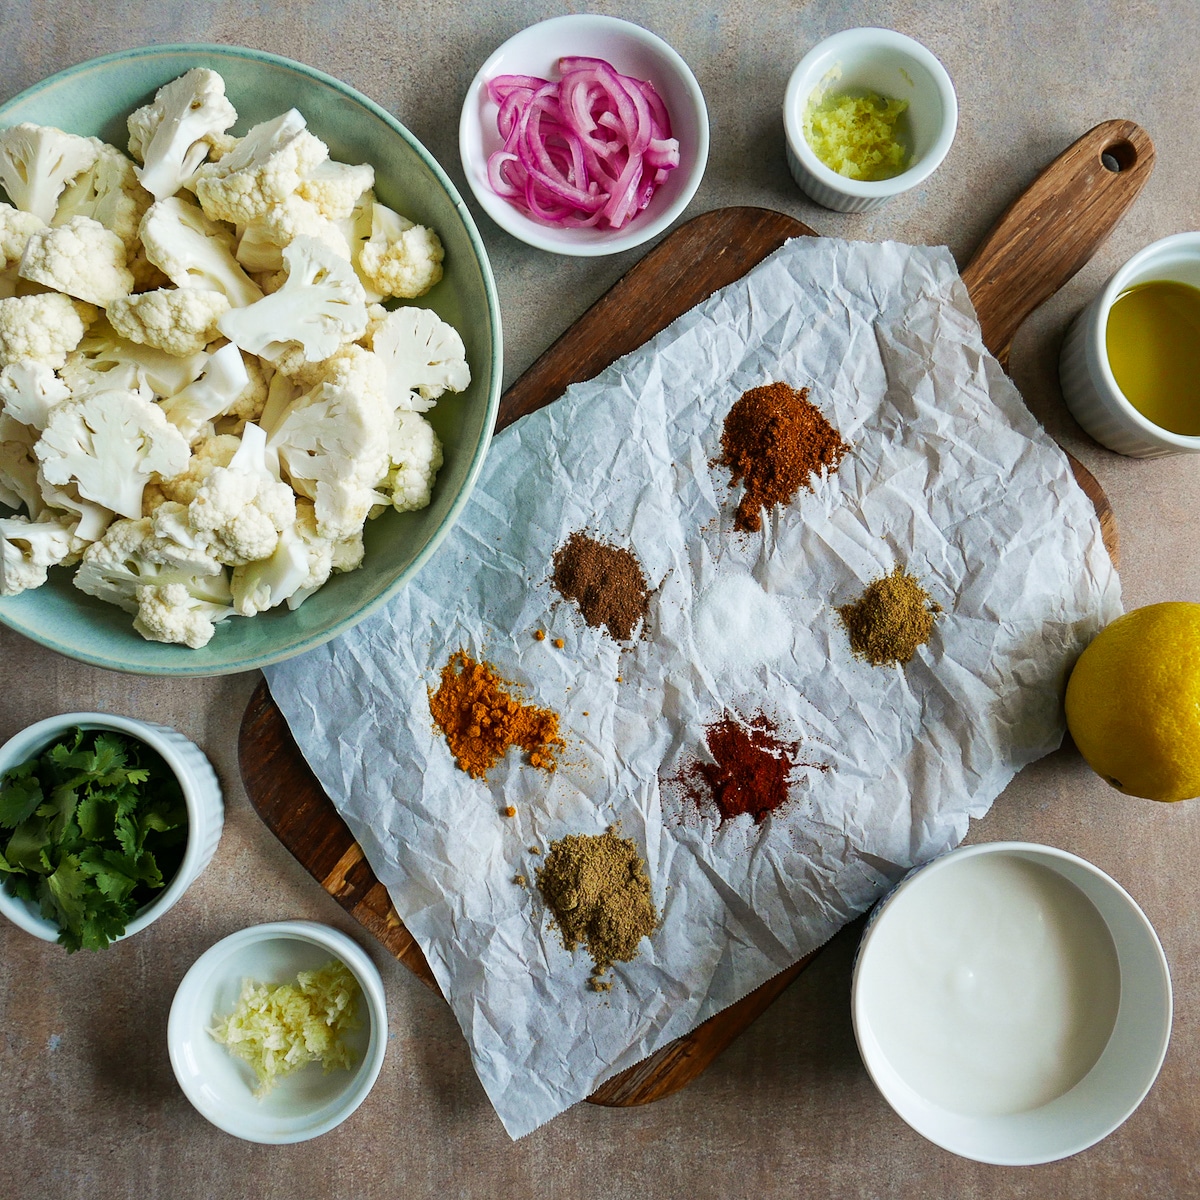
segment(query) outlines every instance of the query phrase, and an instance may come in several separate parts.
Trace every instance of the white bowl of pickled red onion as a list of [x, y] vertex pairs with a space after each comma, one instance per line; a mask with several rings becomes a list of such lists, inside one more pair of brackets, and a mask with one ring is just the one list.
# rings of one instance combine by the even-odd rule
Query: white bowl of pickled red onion
[[460, 119], [460, 152], [467, 181], [482, 208], [501, 228], [534, 247], [573, 256], [600, 256], [635, 247], [662, 232], [683, 212], [695, 193], [707, 164], [709, 137], [707, 109], [697, 81], [684, 60], [662, 39], [634, 23], [606, 16], [581, 14], [557, 17], [529, 27], [508, 40], [485, 61], [468, 90]]

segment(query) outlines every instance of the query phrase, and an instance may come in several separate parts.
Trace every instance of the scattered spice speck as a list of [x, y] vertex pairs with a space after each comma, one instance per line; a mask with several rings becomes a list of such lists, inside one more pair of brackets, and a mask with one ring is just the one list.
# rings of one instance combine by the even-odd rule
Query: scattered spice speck
[[501, 809], [501, 815], [507, 818], [514, 818], [517, 814], [517, 810], [512, 804]]
[[553, 643], [554, 647], [561, 650], [565, 647], [565, 643], [564, 639], [560, 638], [554, 638]]
[[538, 628], [533, 635], [536, 640], [540, 642], [545, 640], [546, 635], [544, 630]]
[[513, 876], [513, 883], [518, 886], [525, 887], [529, 883], [525, 875], [519, 873]]

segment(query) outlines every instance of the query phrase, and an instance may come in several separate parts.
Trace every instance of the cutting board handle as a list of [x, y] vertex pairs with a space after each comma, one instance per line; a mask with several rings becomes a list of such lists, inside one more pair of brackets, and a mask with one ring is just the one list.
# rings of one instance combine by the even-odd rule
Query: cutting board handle
[[1014, 337], [1023, 320], [1063, 285], [1091, 258], [1136, 198], [1153, 170], [1156, 151], [1147, 132], [1130, 120], [1109, 120], [1094, 127], [1059, 155], [1007, 209], [981, 243], [961, 274], [980, 318], [985, 345], [1005, 367]]

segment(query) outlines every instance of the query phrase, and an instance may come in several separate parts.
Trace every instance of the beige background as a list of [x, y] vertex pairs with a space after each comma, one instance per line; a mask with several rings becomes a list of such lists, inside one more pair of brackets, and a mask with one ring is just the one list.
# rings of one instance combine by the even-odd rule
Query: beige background
[[[1179, 1197], [1200, 1195], [1200, 1121], [1192, 1091], [1200, 1048], [1197, 928], [1200, 801], [1169, 807], [1116, 796], [1067, 748], [1021, 773], [969, 837], [1044, 841], [1089, 857], [1129, 889], [1158, 929], [1172, 967], [1176, 1007], [1173, 1039], [1160, 1079], [1135, 1116], [1100, 1145], [1059, 1165], [1005, 1170], [962, 1161], [925, 1142], [893, 1115], [864, 1073], [855, 1048], [846, 1004], [856, 927], [838, 936], [794, 986], [689, 1090], [640, 1111], [580, 1106], [512, 1145], [489, 1107], [448, 1009], [354, 926], [260, 824], [240, 785], [235, 748], [239, 719], [257, 675], [191, 682], [127, 677], [75, 664], [0, 628], [0, 739], [55, 711], [102, 709], [174, 724], [210, 754], [227, 792], [227, 827], [213, 864], [177, 907], [147, 932], [100, 955], [67, 955], [6, 926], [0, 929], [0, 1197], [406, 1196], [903, 1197]], [[1012, 373], [1034, 412], [1099, 477], [1118, 515], [1126, 606], [1200, 597], [1200, 556], [1195, 554], [1200, 458], [1135, 463], [1096, 447], [1064, 411], [1055, 373], [1063, 326], [1123, 260], [1150, 240], [1197, 225], [1200, 166], [1200, 8], [1191, 0], [1154, 4], [1122, 0], [946, 0], [762, 5], [734, 0], [726, 4], [593, 4], [590, 9], [636, 19], [667, 38], [693, 67], [711, 108], [713, 155], [691, 214], [726, 204], [759, 204], [792, 213], [826, 235], [947, 244], [962, 263], [1006, 204], [1048, 160], [1100, 119], [1136, 119], [1155, 139], [1159, 163], [1143, 195], [1090, 265], [1025, 325], [1012, 356]], [[377, 1087], [349, 1122], [318, 1141], [280, 1149], [246, 1144], [215, 1130], [193, 1111], [173, 1081], [164, 1042], [169, 1000], [189, 964], [216, 939], [253, 922], [313, 918], [351, 932], [383, 971], [393, 1037]], [[528, 23], [565, 10], [543, 3], [372, 3], [361, 0], [175, 2], [0, 0], [0, 101], [62, 67], [124, 47], [184, 41], [232, 42], [287, 55], [343, 78], [397, 114], [467, 191], [457, 159], [457, 111], [474, 70], [497, 44]], [[780, 104], [789, 71], [814, 42], [838, 29], [863, 24], [888, 25], [921, 39], [944, 61], [959, 91], [960, 133], [942, 169], [924, 186], [874, 215], [841, 217], [812, 206], [794, 187], [784, 164]], [[506, 332], [505, 382], [512, 380], [638, 258], [639, 251], [603, 260], [561, 259], [517, 244], [474, 209], [495, 269]]]

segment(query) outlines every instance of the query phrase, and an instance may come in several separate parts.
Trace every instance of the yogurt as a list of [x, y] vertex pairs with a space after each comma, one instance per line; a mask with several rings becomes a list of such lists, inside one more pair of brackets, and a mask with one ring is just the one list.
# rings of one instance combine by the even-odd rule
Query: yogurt
[[900, 890], [879, 916], [858, 968], [859, 1011], [892, 1068], [922, 1099], [961, 1116], [998, 1116], [1031, 1111], [1066, 1093], [1087, 1075], [1105, 1049], [1117, 1017], [1121, 988], [1117, 953], [1107, 924], [1083, 892], [1057, 872], [1015, 852], [964, 857], [936, 866]]

